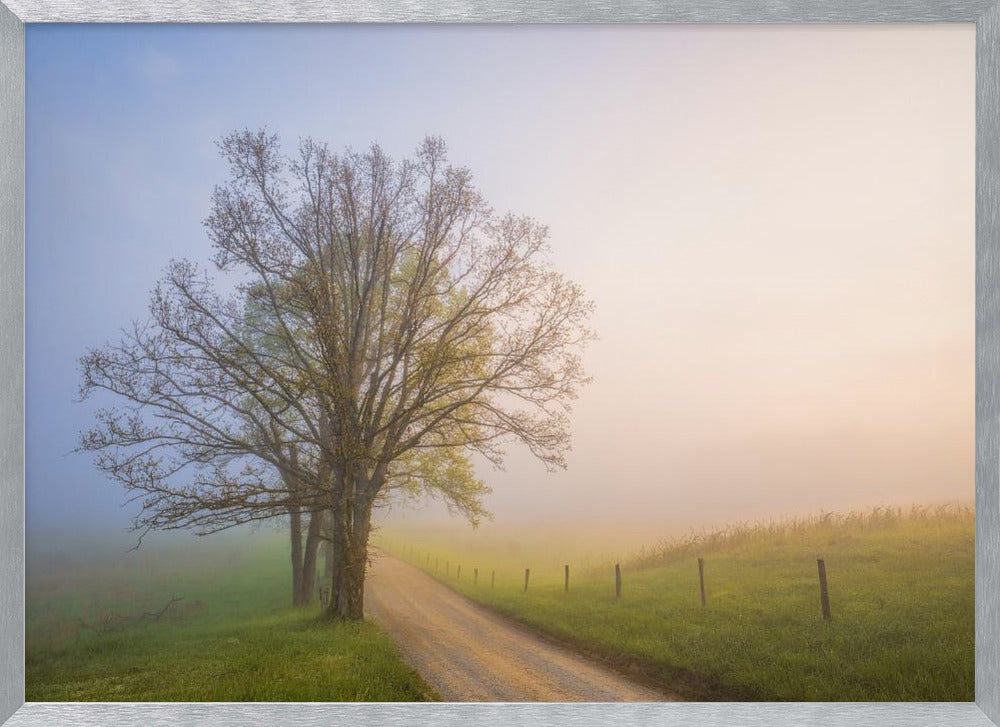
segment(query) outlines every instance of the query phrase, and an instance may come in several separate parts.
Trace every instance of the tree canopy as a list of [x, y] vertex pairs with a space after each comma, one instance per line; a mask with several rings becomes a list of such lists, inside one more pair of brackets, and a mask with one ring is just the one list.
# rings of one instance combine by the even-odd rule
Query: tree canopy
[[230, 179], [215, 190], [206, 226], [218, 270], [241, 280], [234, 294], [221, 295], [216, 281], [192, 261], [173, 261], [152, 297], [149, 321], [135, 325], [119, 343], [89, 350], [82, 359], [84, 396], [99, 389], [115, 394], [117, 405], [100, 410], [94, 427], [82, 436], [81, 448], [98, 452], [97, 465], [120, 482], [143, 506], [135, 524], [139, 529], [192, 526], [208, 530], [277, 515], [291, 507], [328, 512], [337, 566], [330, 615], [360, 619], [372, 509], [392, 494], [434, 493], [474, 522], [486, 513], [481, 500], [487, 489], [474, 473], [470, 457], [477, 454], [499, 467], [510, 444], [524, 445], [549, 468], [563, 467], [569, 443], [569, 404], [587, 379], [579, 355], [592, 334], [586, 323], [593, 307], [580, 287], [555, 271], [547, 258], [547, 228], [528, 217], [494, 213], [473, 184], [470, 170], [449, 165], [441, 139], [425, 138], [413, 159], [393, 160], [379, 148], [334, 153], [325, 145], [305, 139], [291, 158], [283, 155], [274, 134], [245, 131], [226, 136], [218, 146], [230, 169]]

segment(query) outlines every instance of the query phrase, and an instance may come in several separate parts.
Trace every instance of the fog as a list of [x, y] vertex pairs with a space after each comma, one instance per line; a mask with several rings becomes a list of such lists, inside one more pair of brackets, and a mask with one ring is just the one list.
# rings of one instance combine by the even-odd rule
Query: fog
[[[368, 27], [31, 27], [27, 28], [27, 513], [30, 554], [44, 539], [123, 534], [131, 509], [121, 507], [122, 492], [72, 449], [96, 407], [75, 402], [78, 356], [145, 313], [149, 292], [171, 257], [207, 260], [210, 250], [200, 223], [224, 171], [212, 141], [233, 128], [266, 124], [290, 144], [311, 134], [336, 146], [381, 143], [393, 154], [408, 154], [426, 132], [444, 136], [454, 162], [470, 166], [484, 194], [497, 208], [530, 214], [549, 225], [554, 266], [584, 287], [597, 305], [593, 325], [599, 336], [584, 357], [593, 381], [574, 404], [569, 468], [552, 474], [513, 444], [503, 472], [479, 462], [494, 518], [482, 532], [625, 533], [638, 540], [712, 523], [890, 504], [970, 500], [974, 492], [974, 30], [970, 25], [867, 27]], [[380, 514], [383, 527], [405, 528], [447, 521], [441, 504], [419, 502]]]

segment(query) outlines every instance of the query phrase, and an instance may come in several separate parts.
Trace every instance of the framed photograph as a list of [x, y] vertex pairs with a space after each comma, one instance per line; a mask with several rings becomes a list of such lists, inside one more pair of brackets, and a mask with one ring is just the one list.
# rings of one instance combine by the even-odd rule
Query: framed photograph
[[51, 724], [543, 724], [1000, 725], [1000, 12], [994, 0], [644, 3], [361, 3], [338, 7], [188, 3], [140, 4], [0, 1], [0, 577], [0, 724]]

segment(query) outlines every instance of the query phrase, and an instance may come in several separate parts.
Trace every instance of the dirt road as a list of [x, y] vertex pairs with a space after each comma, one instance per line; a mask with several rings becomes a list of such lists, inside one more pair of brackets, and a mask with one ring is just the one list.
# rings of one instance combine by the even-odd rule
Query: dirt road
[[538, 637], [460, 596], [421, 571], [380, 551], [373, 551], [374, 563], [366, 579], [366, 612], [393, 637], [407, 660], [446, 701], [496, 701], [517, 702], [540, 701], [663, 701], [671, 698], [636, 683], [608, 669], [567, 650], [542, 641]]

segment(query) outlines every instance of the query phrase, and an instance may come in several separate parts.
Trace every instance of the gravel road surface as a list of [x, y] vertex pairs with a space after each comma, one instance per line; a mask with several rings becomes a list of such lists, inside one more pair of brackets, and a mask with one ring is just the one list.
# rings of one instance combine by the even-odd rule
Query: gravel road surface
[[605, 667], [573, 652], [547, 642], [523, 628], [471, 602], [418, 569], [373, 548], [373, 564], [366, 579], [366, 612], [392, 636], [405, 658], [446, 701], [561, 702], [666, 701], [671, 697], [636, 683]]

